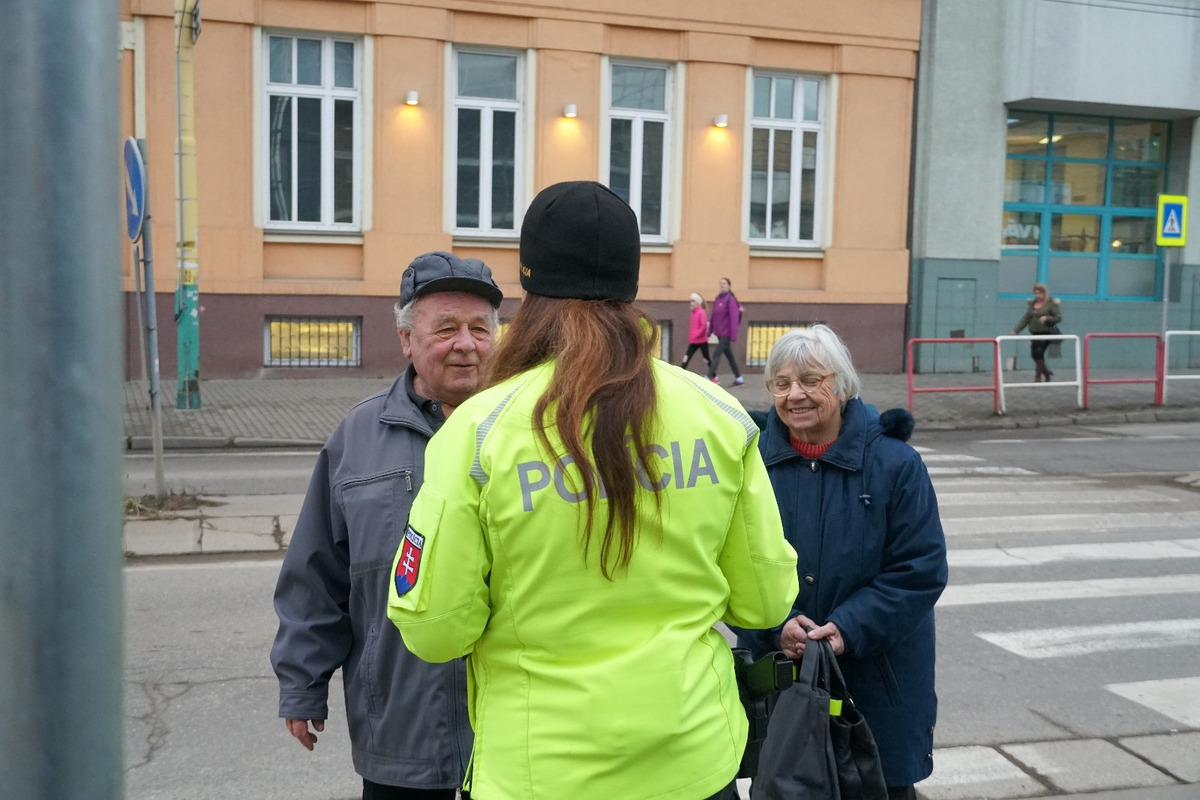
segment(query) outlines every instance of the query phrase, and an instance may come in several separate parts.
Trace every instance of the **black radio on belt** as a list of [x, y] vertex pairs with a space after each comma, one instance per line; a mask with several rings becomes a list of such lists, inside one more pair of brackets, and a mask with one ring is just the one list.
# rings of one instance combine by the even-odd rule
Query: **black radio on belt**
[[794, 665], [792, 660], [781, 651], [773, 651], [756, 661], [751, 661], [750, 651], [742, 648], [733, 648], [736, 677], [741, 701], [746, 712], [749, 724], [747, 743], [737, 778], [752, 778], [756, 776], [761, 747], [766, 738], [770, 713], [780, 691], [791, 685], [794, 679]]

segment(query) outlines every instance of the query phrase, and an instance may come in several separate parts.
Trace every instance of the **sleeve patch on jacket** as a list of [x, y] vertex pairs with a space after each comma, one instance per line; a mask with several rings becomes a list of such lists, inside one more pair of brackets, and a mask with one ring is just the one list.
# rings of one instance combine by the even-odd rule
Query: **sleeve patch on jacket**
[[403, 540], [401, 553], [397, 563], [395, 574], [395, 585], [397, 596], [403, 596], [408, 592], [413, 589], [417, 581], [425, 537], [416, 531], [409, 525], [406, 529]]

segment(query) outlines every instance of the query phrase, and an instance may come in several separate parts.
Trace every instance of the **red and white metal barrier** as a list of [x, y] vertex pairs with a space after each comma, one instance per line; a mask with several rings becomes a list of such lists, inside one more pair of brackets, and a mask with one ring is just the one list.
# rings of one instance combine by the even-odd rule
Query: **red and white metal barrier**
[[1080, 356], [1080, 336], [1067, 334], [1040, 334], [1036, 335], [1004, 335], [995, 337], [998, 344], [998, 351], [1004, 341], [1059, 341], [1070, 340], [1074, 342], [1075, 362], [1075, 380], [1039, 383], [1035, 382], [1017, 382], [1005, 383], [1002, 372], [998, 370], [998, 380], [997, 385], [999, 414], [1006, 413], [1005, 388], [1046, 387], [1076, 387], [1077, 407], [1085, 409], [1086, 397], [1083, 387], [1084, 383], [1080, 378], [1080, 370], [1079, 366], [1082, 362]]
[[[1164, 365], [1164, 348], [1163, 337], [1156, 333], [1087, 333], [1084, 337], [1083, 380], [1082, 409], [1088, 408], [1089, 386], [1093, 384], [1116, 384], [1153, 383], [1155, 387], [1154, 404], [1160, 407], [1163, 403], [1164, 393], [1163, 369]], [[1090, 374], [1090, 346], [1093, 339], [1113, 339], [1115, 338], [1147, 338], [1154, 339], [1156, 343], [1154, 368], [1155, 373], [1153, 378], [1132, 378], [1104, 379], [1092, 378]]]
[[1200, 374], [1181, 374], [1171, 375], [1169, 355], [1171, 339], [1174, 336], [1200, 336], [1200, 331], [1178, 330], [1174, 331], [1166, 331], [1164, 335], [1162, 363], [1162, 380], [1161, 399], [1162, 403], [1166, 403], [1167, 389], [1171, 380], [1195, 380], [1200, 379]]
[[[998, 340], [993, 338], [913, 338], [907, 342], [907, 395], [909, 412], [913, 411], [913, 396], [917, 393], [978, 392], [993, 392], [994, 413], [1002, 413], [999, 404], [999, 379], [1000, 349]], [[914, 345], [920, 343], [947, 344], [969, 344], [984, 343], [991, 344], [994, 350], [992, 384], [987, 386], [924, 387], [920, 388], [914, 387], [913, 372], [913, 355]]]

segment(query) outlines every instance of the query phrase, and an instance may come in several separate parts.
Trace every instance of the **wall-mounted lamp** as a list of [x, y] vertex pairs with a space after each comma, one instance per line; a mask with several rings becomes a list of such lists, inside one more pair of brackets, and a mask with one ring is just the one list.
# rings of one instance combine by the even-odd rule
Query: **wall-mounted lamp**
[[724, 128], [728, 126], [728, 114], [717, 114], [714, 118], [714, 125], [720, 128]]
[[573, 103], [567, 103], [563, 109], [563, 116], [567, 118], [577, 118], [577, 106]]
[[419, 95], [417, 90], [408, 90], [405, 99], [405, 104], [411, 106], [415, 106], [419, 104]]

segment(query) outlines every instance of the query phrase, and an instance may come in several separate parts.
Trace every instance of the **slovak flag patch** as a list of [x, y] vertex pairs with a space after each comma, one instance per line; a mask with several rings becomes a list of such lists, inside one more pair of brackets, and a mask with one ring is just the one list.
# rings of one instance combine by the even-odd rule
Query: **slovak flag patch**
[[403, 596], [413, 589], [417, 580], [422, 556], [425, 537], [417, 532], [409, 525], [406, 529], [402, 543], [401, 553], [397, 563], [394, 579], [397, 596]]

